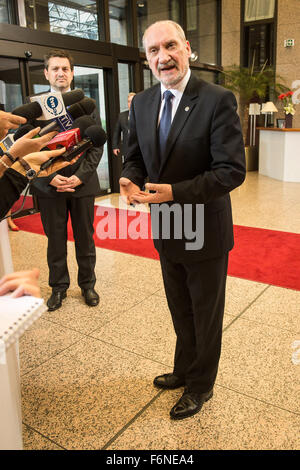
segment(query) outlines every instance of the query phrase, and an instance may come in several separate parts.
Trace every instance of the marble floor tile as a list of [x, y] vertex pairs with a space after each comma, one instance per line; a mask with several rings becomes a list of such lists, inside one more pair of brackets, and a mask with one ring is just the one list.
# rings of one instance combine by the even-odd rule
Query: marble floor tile
[[82, 333], [87, 334], [111, 321], [115, 317], [143, 301], [149, 294], [119, 285], [102, 283], [98, 282], [95, 287], [100, 297], [99, 305], [95, 307], [91, 307], [86, 305], [79, 289], [69, 289], [67, 293], [67, 297], [63, 302], [62, 306], [59, 310], [44, 313], [43, 317], [49, 321], [59, 324]]
[[282, 288], [273, 286], [269, 286], [267, 290], [247, 309], [242, 317], [250, 320], [279, 328], [283, 330], [288, 330], [294, 333], [297, 333], [300, 341], [300, 291]]
[[160, 296], [152, 295], [134, 307], [114, 319], [107, 325], [91, 333], [91, 336], [106, 342], [136, 353], [165, 365], [172, 367], [175, 347], [175, 335], [171, 318], [166, 299]]
[[153, 379], [160, 371], [160, 365], [154, 362], [92, 338], [86, 338], [52, 358], [35, 370], [22, 377], [22, 404], [23, 422], [59, 446], [69, 449], [100, 449], [158, 393], [152, 384]]
[[228, 276], [226, 286], [225, 309], [225, 313], [229, 315], [235, 316], [239, 314], [245, 310], [268, 286], [262, 283], [250, 281], [244, 279]]
[[59, 446], [55, 443], [48, 439], [29, 427], [23, 424], [23, 445], [24, 450], [63, 450], [63, 448]]
[[55, 356], [68, 347], [82, 339], [83, 335], [62, 325], [56, 325], [46, 320], [44, 315], [33, 323], [24, 333], [21, 337], [19, 342], [20, 360], [20, 371], [21, 375], [25, 374], [42, 364], [46, 363], [49, 359]]
[[214, 396], [210, 401], [204, 404], [202, 410], [191, 418], [179, 421], [170, 420], [169, 411], [177, 400], [180, 395], [177, 391], [167, 391], [160, 395], [146, 411], [142, 414], [113, 442], [108, 446], [107, 450], [139, 450], [146, 449], [175, 450], [179, 449], [198, 450], [264, 450], [299, 449], [300, 443], [299, 427], [300, 423], [300, 416], [275, 407], [225, 388], [216, 386], [214, 390]]
[[[109, 269], [107, 261], [102, 278], [106, 282], [112, 282], [119, 285], [133, 289], [140, 290], [147, 293], [152, 294], [164, 287], [163, 286], [160, 264], [158, 260], [149, 259], [122, 253], [118, 258], [116, 262], [115, 260]], [[109, 257], [107, 254], [106, 259]]]
[[296, 413], [300, 413], [300, 403], [299, 399], [300, 387], [300, 364], [295, 364], [292, 359], [294, 341], [299, 340], [299, 334], [279, 328], [248, 320], [242, 316], [223, 333], [222, 351], [217, 380], [218, 384], [267, 402]]
[[277, 230], [300, 233], [300, 222], [299, 211], [296, 210], [300, 203], [299, 188], [299, 183], [288, 183], [280, 181], [260, 175], [256, 172], [248, 172], [245, 181], [242, 185], [231, 192], [231, 196], [233, 212], [233, 220], [235, 224]]

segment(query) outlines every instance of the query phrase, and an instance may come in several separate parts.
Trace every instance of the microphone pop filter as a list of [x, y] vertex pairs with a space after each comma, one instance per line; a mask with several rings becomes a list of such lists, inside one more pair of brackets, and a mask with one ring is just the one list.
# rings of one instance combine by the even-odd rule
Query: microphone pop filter
[[15, 141], [22, 137], [27, 133], [33, 129], [34, 129], [34, 126], [30, 124], [26, 124], [24, 125], [19, 127], [15, 133], [14, 134], [14, 139]]
[[100, 147], [104, 145], [107, 139], [107, 136], [105, 132], [101, 126], [97, 125], [92, 125], [86, 129], [84, 133], [84, 137], [90, 138], [92, 142], [94, 147]]
[[62, 93], [62, 96], [65, 106], [69, 106], [82, 100], [83, 98], [84, 100], [84, 93], [82, 89], [77, 89], [64, 93]]
[[73, 121], [72, 128], [79, 128], [80, 130], [80, 132], [81, 140], [84, 136], [85, 132], [88, 127], [95, 125], [95, 121], [89, 116], [83, 116], [79, 117]]
[[81, 116], [86, 115], [90, 115], [94, 110], [96, 106], [95, 100], [86, 97], [80, 101], [70, 106], [68, 109], [69, 114], [71, 115], [73, 119], [75, 119]]
[[32, 120], [37, 118], [43, 114], [42, 108], [41, 107], [39, 103], [35, 101], [35, 102], [28, 103], [18, 107], [12, 111], [12, 114], [20, 116], [25, 118], [28, 120]]

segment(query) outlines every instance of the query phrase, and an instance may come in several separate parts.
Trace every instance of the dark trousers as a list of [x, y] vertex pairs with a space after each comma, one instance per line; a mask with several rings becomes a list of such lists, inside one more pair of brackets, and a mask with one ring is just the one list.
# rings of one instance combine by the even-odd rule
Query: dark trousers
[[177, 337], [174, 362], [174, 374], [179, 377], [185, 378], [185, 383], [190, 391], [201, 393], [209, 391], [213, 386], [216, 378], [221, 350], [222, 329], [225, 298], [225, 293], [228, 259], [228, 254], [219, 258], [206, 260], [201, 262], [187, 264], [183, 263], [175, 263], [161, 256], [161, 265], [166, 295], [174, 326]]
[[79, 198], [72, 197], [58, 198], [39, 198], [38, 200], [43, 227], [48, 240], [47, 258], [49, 269], [49, 284], [55, 292], [67, 289], [70, 285], [70, 281], [67, 263], [67, 224], [70, 213], [75, 245], [76, 256], [78, 267], [78, 285], [83, 289], [93, 288], [95, 284], [96, 280], [94, 269], [96, 261], [96, 252], [93, 237], [94, 230], [93, 226], [94, 218], [94, 196], [90, 196]]

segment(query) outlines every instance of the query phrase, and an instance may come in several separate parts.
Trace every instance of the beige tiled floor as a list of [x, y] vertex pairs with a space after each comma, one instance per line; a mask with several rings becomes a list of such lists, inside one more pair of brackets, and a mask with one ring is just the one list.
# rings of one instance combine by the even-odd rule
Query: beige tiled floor
[[[60, 310], [46, 313], [26, 331], [20, 342], [23, 426], [23, 437], [25, 449], [287, 449], [300, 449], [300, 364], [292, 362], [293, 342], [300, 339], [300, 292], [236, 278], [228, 277], [222, 353], [214, 396], [197, 415], [181, 422], [169, 421], [169, 410], [180, 395], [180, 391], [159, 391], [152, 386], [153, 376], [172, 370], [173, 353], [175, 337], [163, 290], [159, 261], [97, 248], [97, 288], [102, 299], [98, 308], [90, 308], [85, 305], [76, 284], [76, 264], [73, 244], [69, 242], [69, 257], [71, 286]], [[232, 193], [234, 223], [283, 231], [300, 232], [300, 185], [281, 182], [249, 172], [245, 184]], [[50, 292], [47, 281], [48, 273], [45, 261], [47, 240], [43, 236], [20, 232], [10, 234], [15, 270], [38, 266], [41, 272], [42, 295], [47, 298]], [[98, 204], [114, 206], [118, 204], [118, 194], [98, 200]]]

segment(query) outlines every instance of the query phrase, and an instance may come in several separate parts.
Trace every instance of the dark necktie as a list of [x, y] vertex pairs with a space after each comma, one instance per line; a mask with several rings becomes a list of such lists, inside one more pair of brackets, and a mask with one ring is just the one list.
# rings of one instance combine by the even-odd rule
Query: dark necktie
[[163, 95], [165, 102], [159, 125], [159, 135], [160, 155], [161, 159], [164, 154], [167, 140], [171, 125], [172, 111], [172, 101], [171, 101], [174, 96], [169, 90], [166, 90]]

